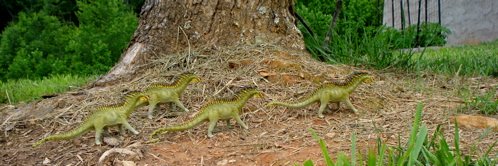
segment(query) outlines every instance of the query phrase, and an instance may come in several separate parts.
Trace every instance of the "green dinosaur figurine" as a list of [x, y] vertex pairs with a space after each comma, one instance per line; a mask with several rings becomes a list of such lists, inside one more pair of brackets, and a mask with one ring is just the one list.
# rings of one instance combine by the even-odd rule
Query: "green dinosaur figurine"
[[356, 115], [358, 111], [351, 103], [349, 97], [352, 92], [362, 83], [369, 83], [373, 82], [373, 76], [368, 73], [364, 72], [354, 72], [346, 77], [345, 81], [339, 82], [338, 81], [325, 84], [321, 86], [317, 89], [308, 97], [301, 101], [296, 103], [288, 103], [276, 101], [271, 102], [266, 106], [277, 105], [293, 108], [302, 108], [316, 102], [321, 102], [320, 107], [318, 111], [318, 115], [321, 119], [324, 117], [323, 113], [326, 107], [329, 102], [336, 103], [339, 109], [340, 102], [345, 102], [348, 107], [353, 110]]
[[143, 93], [149, 96], [149, 103], [148, 118], [152, 120], [154, 110], [157, 104], [162, 103], [170, 102], [175, 104], [186, 112], [190, 111], [186, 108], [184, 106], [180, 100], [181, 95], [186, 88], [189, 83], [195, 83], [200, 82], [200, 78], [193, 74], [183, 74], [178, 80], [172, 84], [155, 84], [148, 87]]
[[104, 131], [107, 127], [119, 125], [120, 127], [120, 133], [124, 135], [125, 128], [129, 130], [134, 134], [140, 133], [134, 129], [128, 122], [127, 120], [131, 113], [138, 107], [146, 104], [149, 98], [141, 93], [135, 92], [126, 97], [126, 101], [124, 103], [117, 105], [100, 107], [87, 118], [79, 127], [64, 133], [49, 136], [33, 144], [33, 147], [36, 147], [48, 141], [53, 141], [66, 140], [74, 138], [79, 136], [91, 130], [95, 130], [95, 143], [99, 146], [101, 143], [101, 136]]
[[194, 127], [200, 124], [205, 121], [209, 121], [208, 133], [208, 137], [213, 137], [212, 132], [216, 125], [219, 120], [225, 120], [228, 126], [230, 127], [230, 119], [235, 119], [239, 125], [248, 130], [248, 126], [240, 119], [240, 113], [242, 109], [249, 99], [254, 96], [259, 98], [263, 97], [263, 93], [255, 89], [248, 89], [240, 92], [235, 98], [230, 100], [226, 99], [220, 99], [209, 102], [200, 108], [200, 111], [190, 120], [181, 124], [169, 127], [160, 128], [156, 130], [148, 137], [152, 140], [153, 137], [159, 134], [162, 134], [169, 131], [181, 131], [189, 129]]

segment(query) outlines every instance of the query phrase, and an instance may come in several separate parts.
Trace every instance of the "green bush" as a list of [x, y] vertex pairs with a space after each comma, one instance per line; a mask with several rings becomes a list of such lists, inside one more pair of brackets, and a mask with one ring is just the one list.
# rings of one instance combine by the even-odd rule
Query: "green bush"
[[71, 23], [62, 22], [56, 17], [48, 14], [44, 11], [28, 13], [21, 12], [18, 20], [10, 24], [1, 35], [0, 52], [0, 79], [5, 80], [9, 79], [30, 78], [40, 78], [55, 74], [73, 74], [77, 75], [98, 74], [103, 73], [110, 69], [119, 58], [123, 50], [130, 39], [137, 25], [137, 18], [129, 7], [124, 4], [119, 0], [97, 0], [93, 1], [85, 0], [77, 0], [78, 13], [76, 13], [79, 23], [77, 26]]
[[76, 29], [75, 37], [66, 46], [66, 51], [72, 54], [73, 59], [71, 61], [73, 63], [71, 70], [75, 73], [81, 71], [86, 74], [97, 74], [105, 72], [109, 70], [119, 58], [123, 50], [129, 41], [138, 23], [137, 17], [133, 13], [129, 7], [128, 7], [119, 0], [113, 0], [109, 1], [103, 0], [96, 1], [86, 0], [81, 0], [77, 2], [79, 10], [77, 14], [80, 24], [79, 28]]
[[381, 23], [383, 2], [367, 0], [361, 0], [343, 1], [342, 8], [332, 34], [332, 40], [327, 46], [323, 47], [323, 41], [330, 25], [335, 8], [335, 2], [323, 0], [300, 0], [296, 5], [297, 13], [312, 27], [313, 35], [306, 30], [303, 25], [298, 25], [304, 36], [306, 47], [312, 54], [315, 58], [332, 63], [340, 63], [356, 65], [363, 65], [380, 69], [391, 67], [398, 67], [407, 69], [411, 69], [416, 62], [412, 61], [413, 53], [394, 54], [393, 49], [410, 48], [418, 46], [424, 46], [441, 45], [445, 44], [445, 39], [449, 31], [445, 28], [437, 24], [422, 24], [420, 30], [418, 43], [417, 39], [417, 30], [416, 26], [411, 26], [402, 31], [392, 28], [384, 27]]
[[446, 45], [446, 38], [450, 31], [446, 28], [442, 26], [437, 23], [424, 23], [420, 25], [420, 32], [418, 35], [419, 38], [417, 42], [417, 25], [412, 25], [403, 30], [399, 30], [392, 28], [386, 28], [385, 33], [388, 33], [389, 37], [390, 49], [412, 48], [415, 47], [438, 46]]
[[28, 14], [21, 12], [18, 21], [8, 26], [1, 35], [0, 52], [0, 68], [1, 66], [0, 75], [4, 80], [7, 78], [16, 78], [41, 77], [49, 75], [53, 68], [62, 68], [63, 71], [66, 66], [55, 66], [51, 63], [57, 56], [64, 55], [65, 51], [63, 46], [69, 41], [61, 34], [67, 34], [71, 32], [71, 27], [60, 22], [56, 17], [47, 15], [45, 12], [32, 13]]

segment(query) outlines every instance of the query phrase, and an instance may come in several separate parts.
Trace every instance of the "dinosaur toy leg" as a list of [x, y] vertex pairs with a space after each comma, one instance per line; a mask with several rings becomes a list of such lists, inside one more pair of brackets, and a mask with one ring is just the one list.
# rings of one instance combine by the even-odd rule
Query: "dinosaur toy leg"
[[150, 99], [149, 103], [149, 107], [148, 114], [147, 114], [149, 119], [152, 119], [153, 117], [153, 113], [156, 106], [159, 102], [158, 101], [154, 99]]
[[208, 136], [209, 138], [213, 137], [212, 131], [213, 131], [217, 123], [218, 119], [211, 119], [209, 120], [208, 131]]
[[120, 126], [119, 124], [119, 128], [120, 132], [119, 130], [120, 135], [122, 135], [122, 136], [126, 134], [126, 130], [125, 126], [121, 124]]
[[136, 135], [140, 133], [137, 131], [125, 120], [122, 124], [122, 126], [130, 131], [134, 134]]
[[101, 140], [102, 140], [103, 127], [101, 126], [95, 126], [95, 141], [96, 145], [100, 145], [102, 144]]
[[326, 108], [328, 103], [326, 102], [328, 101], [321, 101], [320, 103], [320, 107], [318, 113], [319, 118], [324, 118], [323, 112], [324, 112]]
[[178, 100], [174, 100], [173, 103], [175, 103], [175, 104], [186, 112], [189, 112], [189, 110], [183, 106], [185, 105], [181, 104], [183, 103]]
[[248, 126], [241, 120], [239, 115], [237, 114], [235, 114], [234, 117], [238, 124], [244, 128], [244, 129], [248, 129]]
[[230, 124], [230, 119], [227, 119], [226, 122], [227, 128], [231, 129], [232, 128], [234, 127]]
[[350, 101], [349, 97], [348, 99], [347, 97], [344, 102], [345, 102], [348, 107], [356, 114], [358, 114], [358, 110], [354, 107]]

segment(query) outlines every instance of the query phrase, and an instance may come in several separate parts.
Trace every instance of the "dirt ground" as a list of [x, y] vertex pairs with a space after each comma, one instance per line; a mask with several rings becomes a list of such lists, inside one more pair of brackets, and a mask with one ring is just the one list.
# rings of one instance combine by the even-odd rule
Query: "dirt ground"
[[[370, 149], [375, 148], [377, 137], [391, 145], [397, 145], [399, 135], [406, 142], [417, 103], [422, 102], [424, 106], [423, 121], [432, 133], [439, 124], [447, 136], [448, 140], [452, 140], [454, 125], [448, 118], [455, 115], [466, 99], [458, 97], [465, 93], [479, 94], [496, 89], [498, 82], [497, 78], [446, 76], [423, 73], [411, 74], [393, 70], [370, 71], [376, 78], [374, 83], [359, 86], [351, 96], [352, 102], [361, 113], [357, 115], [343, 105], [339, 110], [326, 113], [323, 119], [317, 117], [318, 104], [301, 109], [288, 109], [281, 107], [263, 107], [266, 103], [273, 100], [288, 101], [295, 101], [305, 96], [321, 83], [343, 78], [353, 71], [364, 69], [341, 65], [330, 65], [312, 60], [308, 54], [300, 51], [291, 51], [272, 46], [240, 47], [198, 50], [194, 52], [177, 54], [152, 60], [134, 75], [119, 83], [103, 87], [94, 87], [90, 85], [61, 94], [51, 98], [15, 105], [0, 105], [0, 118], [2, 134], [0, 138], [0, 165], [182, 165], [291, 165], [311, 159], [319, 165], [325, 164], [317, 142], [312, 137], [308, 129], [312, 128], [325, 140], [332, 155], [342, 152], [349, 154], [352, 133], [356, 133], [360, 152], [364, 154]], [[90, 132], [71, 140], [46, 143], [37, 148], [32, 148], [31, 144], [46, 136], [75, 128], [95, 107], [115, 103], [119, 103], [128, 92], [143, 90], [152, 83], [172, 82], [182, 73], [195, 73], [201, 77], [203, 81], [188, 86], [181, 100], [191, 112], [181, 112], [178, 108], [172, 111], [168, 104], [163, 104], [156, 112], [153, 120], [146, 119], [146, 107], [140, 108], [131, 116], [129, 123], [141, 133], [137, 135], [127, 134], [121, 137], [116, 130], [112, 130], [105, 138], [103, 146], [94, 145], [94, 131]], [[148, 134], [158, 127], [180, 123], [191, 118], [204, 103], [214, 98], [232, 97], [239, 90], [247, 86], [256, 87], [265, 93], [265, 99], [250, 99], [244, 110], [242, 120], [250, 127], [247, 131], [236, 125], [232, 129], [220, 122], [215, 130], [213, 138], [207, 138], [207, 125], [203, 124], [190, 130], [164, 134], [158, 143], [147, 143]], [[498, 133], [493, 132], [480, 141], [478, 137], [483, 133], [485, 129], [462, 129], [460, 138], [463, 149], [467, 152], [472, 146], [487, 147], [498, 138]], [[465, 114], [476, 114], [474, 110], [466, 110]], [[492, 153], [497, 153], [496, 147]]]

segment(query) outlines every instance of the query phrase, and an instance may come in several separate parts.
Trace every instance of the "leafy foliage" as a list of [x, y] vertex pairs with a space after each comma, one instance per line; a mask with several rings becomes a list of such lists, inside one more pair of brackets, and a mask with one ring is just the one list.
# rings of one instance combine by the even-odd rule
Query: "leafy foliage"
[[69, 26], [62, 23], [54, 16], [50, 16], [44, 12], [30, 14], [20, 13], [19, 19], [16, 23], [12, 24], [2, 33], [0, 47], [0, 68], [1, 66], [0, 75], [3, 79], [8, 78], [16, 78], [39, 77], [47, 76], [51, 72], [54, 67], [60, 67], [63, 71], [65, 66], [54, 66], [54, 62], [58, 56], [64, 55], [65, 49], [61, 46], [68, 42], [67, 37], [62, 36], [61, 34], [70, 34], [71, 30]]
[[[324, 0], [299, 0], [296, 6], [297, 13], [312, 27], [313, 34], [307, 31], [302, 24], [299, 27], [303, 33], [306, 47], [312, 54], [315, 58], [332, 63], [342, 63], [356, 65], [361, 65], [381, 69], [395, 67], [409, 70], [420, 69], [415, 67], [420, 61], [414, 58], [414, 52], [409, 51], [407, 52], [402, 51], [398, 54], [396, 50], [407, 48], [444, 45], [446, 36], [450, 33], [448, 29], [437, 24], [431, 23], [425, 23], [420, 26], [420, 32], [417, 33], [417, 29], [416, 25], [410, 26], [403, 30], [399, 30], [383, 26], [381, 21], [382, 15], [383, 1], [359, 0], [344, 1], [342, 9], [338, 17], [337, 24], [332, 33], [332, 40], [330, 45], [323, 47], [323, 42], [334, 13], [336, 9], [335, 3]], [[444, 64], [444, 66], [451, 66], [451, 64]]]
[[[121, 53], [125, 47], [137, 25], [137, 19], [129, 7], [124, 4], [119, 0], [97, 0], [93, 1], [87, 0], [77, 0], [78, 11], [76, 14], [80, 25], [76, 25], [62, 21], [58, 17], [52, 16], [58, 7], [50, 8], [45, 6], [43, 11], [35, 12], [20, 12], [18, 20], [10, 24], [4, 31], [1, 36], [0, 51], [0, 79], [39, 78], [55, 74], [74, 74], [78, 75], [97, 74], [105, 72], [118, 60]], [[50, 2], [59, 2], [54, 0]]]

